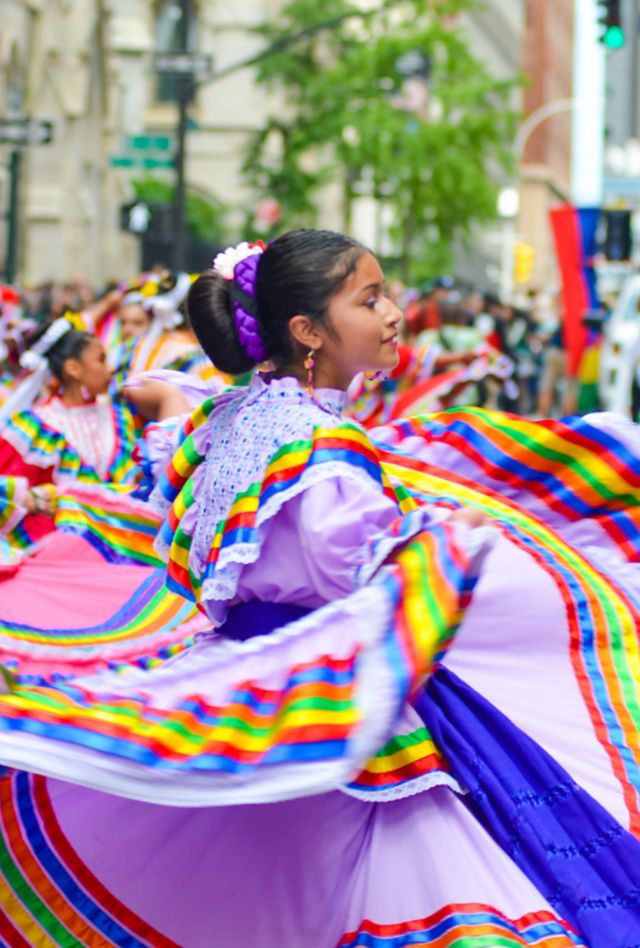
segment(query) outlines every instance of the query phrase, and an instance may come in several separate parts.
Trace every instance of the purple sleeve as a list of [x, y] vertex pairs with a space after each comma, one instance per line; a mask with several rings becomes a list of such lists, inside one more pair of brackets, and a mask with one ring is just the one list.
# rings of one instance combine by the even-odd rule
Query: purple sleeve
[[332, 477], [307, 488], [304, 492], [289, 500], [269, 524], [259, 560], [244, 569], [238, 588], [239, 598], [243, 600], [258, 599], [279, 602], [294, 602], [304, 606], [315, 607], [351, 592], [354, 588], [356, 571], [367, 557], [370, 541], [385, 532], [400, 515], [397, 505], [372, 484], [346, 477]]

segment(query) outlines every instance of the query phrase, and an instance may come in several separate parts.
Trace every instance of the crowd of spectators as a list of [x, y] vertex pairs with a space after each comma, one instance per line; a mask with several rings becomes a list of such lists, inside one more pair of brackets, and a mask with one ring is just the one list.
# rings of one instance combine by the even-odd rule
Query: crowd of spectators
[[[391, 285], [393, 292], [405, 313], [405, 339], [410, 344], [434, 344], [443, 353], [476, 352], [483, 343], [510, 358], [514, 364], [514, 385], [503, 388], [497, 397], [495, 407], [532, 416], [547, 416], [572, 413], [575, 409], [575, 392], [566, 374], [565, 356], [559, 319], [553, 300], [545, 294], [530, 293], [522, 306], [504, 302], [493, 292], [481, 292], [445, 276], [431, 281], [417, 290], [409, 290], [398, 284]], [[20, 324], [5, 336], [11, 339], [8, 352], [4, 353], [5, 371], [15, 363], [24, 338], [42, 323], [68, 312], [98, 311], [117, 301], [115, 297], [121, 290], [116, 279], [99, 289], [93, 288], [85, 278], [79, 277], [63, 283], [49, 282], [21, 289], [20, 308]], [[479, 402], [486, 398], [480, 385]]]
[[448, 351], [476, 350], [483, 342], [511, 359], [514, 364], [514, 386], [503, 388], [498, 397], [497, 408], [533, 416], [551, 416], [555, 414], [569, 414], [575, 411], [575, 384], [567, 378], [565, 354], [559, 316], [553, 299], [545, 294], [531, 292], [521, 305], [503, 302], [493, 291], [482, 292], [458, 284], [450, 277], [441, 277], [423, 286], [421, 290], [405, 303], [406, 331], [409, 340], [430, 341]]

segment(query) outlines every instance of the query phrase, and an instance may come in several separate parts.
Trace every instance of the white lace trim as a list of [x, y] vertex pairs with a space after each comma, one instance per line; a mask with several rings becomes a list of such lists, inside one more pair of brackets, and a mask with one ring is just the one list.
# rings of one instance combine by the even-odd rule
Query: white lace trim
[[[344, 400], [344, 393], [331, 390], [317, 390], [311, 398], [295, 379], [266, 380], [256, 375], [248, 389], [233, 394], [214, 408], [208, 419], [197, 431], [200, 452], [207, 455], [193, 474], [196, 500], [184, 513], [184, 529], [192, 535], [188, 561], [190, 571], [197, 577], [204, 572], [217, 526], [226, 520], [237, 496], [263, 480], [269, 464], [279, 450], [299, 440], [308, 440], [317, 428], [336, 428], [344, 424], [358, 427], [354, 422], [345, 420], [340, 413]], [[286, 502], [316, 483], [337, 475], [371, 483], [372, 475], [345, 462], [327, 462], [303, 471], [300, 480], [287, 490], [274, 494], [257, 513], [256, 525], [258, 541], [250, 543], [238, 543], [221, 552], [215, 567], [215, 575], [204, 580], [201, 595], [203, 600], [225, 601], [234, 597], [242, 567], [257, 561], [264, 538], [260, 529], [274, 517]], [[149, 498], [153, 509], [165, 516], [172, 505], [156, 489]], [[159, 556], [167, 560], [171, 547], [159, 534], [154, 545]]]
[[370, 560], [359, 567], [356, 573], [356, 586], [363, 586], [370, 582], [379, 569], [383, 566], [390, 555], [397, 549], [403, 546], [418, 534], [433, 525], [448, 519], [451, 513], [449, 509], [442, 508], [431, 504], [429, 507], [419, 508], [404, 515], [404, 520], [412, 523], [411, 527], [408, 532], [402, 535], [386, 536], [376, 540], [373, 555]]
[[[263, 766], [247, 775], [234, 775], [193, 771], [166, 772], [90, 749], [30, 734], [0, 734], [0, 753], [6, 765], [23, 769], [139, 800], [177, 806], [230, 805], [272, 802], [325, 792], [338, 788], [359, 773], [366, 761], [387, 739], [398, 710], [397, 682], [385, 655], [384, 641], [391, 607], [382, 586], [358, 591], [345, 600], [330, 604], [268, 636], [261, 636], [245, 642], [217, 641], [208, 658], [211, 668], [228, 663], [235, 654], [266, 653], [288, 639], [306, 636], [310, 629], [329, 626], [333, 615], [353, 617], [361, 647], [358, 663], [357, 703], [361, 721], [344, 757], [334, 760]], [[149, 693], [153, 681], [174, 677], [181, 662], [192, 662], [196, 656], [197, 645], [152, 671], [131, 670], [124, 675], [106, 672], [78, 680], [78, 684], [99, 692], [116, 694]]]
[[[82, 629], [78, 630], [76, 644], [63, 643], [42, 645], [13, 636], [0, 634], [0, 642], [10, 647], [12, 652], [16, 657], [29, 658], [40, 661], [72, 662], [76, 659], [87, 661], [102, 659], [105, 663], [123, 657], [124, 662], [135, 662], [136, 658], [161, 645], [171, 646], [180, 643], [185, 639], [209, 629], [212, 624], [202, 615], [198, 613], [185, 618], [179, 617], [159, 630], [144, 633], [130, 639], [108, 643], [96, 643], [82, 645]], [[77, 632], [72, 629], [68, 634], [73, 635]]]
[[401, 783], [394, 787], [370, 791], [346, 785], [339, 788], [342, 793], [352, 797], [370, 802], [376, 802], [386, 803], [409, 798], [441, 786], [445, 786], [462, 797], [469, 792], [451, 775], [443, 771], [435, 771], [421, 776], [409, 781]]
[[193, 533], [190, 555], [190, 569], [198, 575], [204, 568], [217, 526], [226, 519], [236, 497], [264, 478], [265, 471], [276, 452], [293, 441], [310, 439], [316, 427], [337, 427], [345, 423], [340, 413], [343, 395], [334, 391], [316, 392], [312, 399], [295, 379], [266, 380], [257, 375], [247, 390], [237, 399], [230, 400], [213, 410], [207, 423], [211, 432], [197, 504], [198, 516]]
[[[357, 620], [367, 623], [370, 616], [376, 618], [372, 624], [378, 625], [375, 635], [376, 647], [363, 649], [358, 659], [358, 676], [356, 690], [356, 701], [362, 721], [351, 742], [350, 754], [359, 765], [353, 772], [353, 776], [360, 771], [365, 762], [371, 755], [372, 738], [374, 734], [380, 735], [380, 747], [388, 734], [406, 697], [398, 694], [397, 685], [385, 653], [377, 647], [384, 634], [393, 621], [395, 605], [381, 587], [373, 585], [367, 588], [368, 609], [363, 612], [361, 606]], [[374, 641], [374, 633], [368, 632], [369, 643]]]
[[[71, 448], [76, 452], [83, 463], [91, 467], [101, 476], [105, 476], [112, 459], [115, 446], [115, 434], [112, 410], [109, 405], [78, 406], [67, 410], [64, 406], [59, 408], [53, 404], [38, 407], [30, 410], [46, 428], [63, 437]], [[2, 428], [1, 437], [10, 444], [27, 464], [44, 469], [59, 466], [62, 450], [58, 448], [46, 453], [31, 449], [32, 443], [25, 434], [8, 426]]]
[[239, 578], [243, 567], [253, 563], [258, 559], [265, 537], [262, 530], [277, 514], [285, 504], [309, 488], [319, 483], [339, 476], [363, 483], [372, 484], [372, 478], [367, 472], [344, 462], [336, 461], [313, 467], [304, 471], [299, 481], [288, 489], [270, 498], [256, 516], [256, 528], [259, 534], [258, 540], [253, 543], [237, 543], [227, 549], [222, 551], [215, 567], [215, 575], [204, 580], [201, 591], [201, 601], [209, 600], [224, 601], [232, 599], [236, 592]]
[[33, 466], [45, 469], [57, 466], [60, 460], [60, 451], [57, 449], [45, 455], [38, 452], [32, 451], [30, 445], [21, 433], [6, 426], [2, 428], [1, 435], [2, 439], [12, 446], [20, 456], [24, 462]]

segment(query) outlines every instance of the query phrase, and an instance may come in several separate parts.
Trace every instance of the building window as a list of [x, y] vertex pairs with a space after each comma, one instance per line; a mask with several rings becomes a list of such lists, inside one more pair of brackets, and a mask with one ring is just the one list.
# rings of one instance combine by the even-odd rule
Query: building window
[[[186, 49], [190, 51], [195, 51], [196, 45], [196, 16], [193, 3], [189, 0], [158, 0], [154, 5], [154, 17], [155, 51], [159, 53], [180, 52], [184, 51], [182, 17], [186, 14], [189, 18]], [[159, 75], [156, 82], [155, 99], [159, 102], [172, 102], [176, 100], [179, 80], [175, 76]]]

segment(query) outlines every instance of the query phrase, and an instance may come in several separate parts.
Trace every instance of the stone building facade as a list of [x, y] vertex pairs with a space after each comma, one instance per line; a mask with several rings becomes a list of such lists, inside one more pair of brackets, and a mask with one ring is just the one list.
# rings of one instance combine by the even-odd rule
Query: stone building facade
[[[55, 126], [52, 144], [23, 150], [19, 228], [20, 275], [25, 284], [83, 274], [95, 284], [137, 271], [140, 261], [138, 239], [120, 229], [119, 208], [132, 198], [131, 179], [143, 173], [142, 162], [155, 154], [130, 148], [135, 136], [174, 136], [177, 110], [169, 97], [170, 90], [154, 71], [154, 51], [175, 46], [177, 0], [0, 0], [3, 12], [0, 36], [0, 115], [10, 110], [9, 85], [12, 81], [15, 100], [21, 83], [19, 110], [24, 114], [50, 119]], [[246, 138], [259, 124], [267, 106], [280, 106], [255, 86], [251, 68], [240, 68], [227, 77], [201, 82], [190, 112], [190, 126], [186, 140], [186, 164], [188, 185], [204, 195], [218, 196], [237, 211], [230, 223], [240, 225], [240, 210], [253, 198], [245, 191], [240, 172]], [[252, 27], [277, 14], [282, 0], [249, 0], [237, 5], [219, 0], [192, 0], [193, 44], [197, 52], [212, 56], [214, 74], [244, 61], [260, 49], [262, 41]], [[520, 67], [525, 0], [491, 0], [467, 19], [475, 50], [498, 76], [513, 75]], [[323, 202], [321, 224], [340, 227], [337, 205], [330, 200]], [[171, 181], [174, 170], [158, 168], [154, 173]], [[9, 150], [0, 144], [0, 168], [5, 165]], [[0, 178], [1, 198], [6, 205], [6, 174]], [[0, 270], [5, 238], [0, 234]]]

